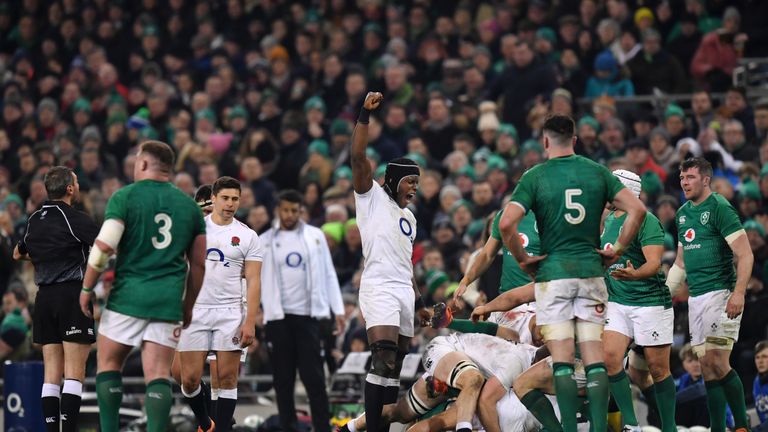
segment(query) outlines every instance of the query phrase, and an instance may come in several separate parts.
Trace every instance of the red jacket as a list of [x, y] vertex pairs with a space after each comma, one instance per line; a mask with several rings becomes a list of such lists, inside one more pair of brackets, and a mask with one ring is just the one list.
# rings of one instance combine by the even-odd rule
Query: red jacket
[[709, 71], [713, 69], [721, 69], [726, 75], [731, 75], [733, 70], [737, 64], [738, 57], [733, 45], [722, 42], [717, 31], [713, 31], [704, 36], [693, 58], [690, 66], [692, 75], [696, 78], [700, 79], [704, 79]]

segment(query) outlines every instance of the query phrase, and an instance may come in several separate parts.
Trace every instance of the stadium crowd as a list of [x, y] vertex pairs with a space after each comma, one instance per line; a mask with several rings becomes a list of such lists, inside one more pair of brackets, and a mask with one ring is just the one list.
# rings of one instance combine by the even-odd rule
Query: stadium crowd
[[[577, 122], [577, 152], [614, 169], [630, 169], [643, 177], [642, 199], [665, 227], [665, 266], [675, 261], [675, 213], [682, 201], [677, 164], [689, 155], [706, 157], [714, 166], [713, 188], [735, 206], [749, 237], [756, 262], [732, 362], [751, 396], [756, 343], [766, 338], [768, 289], [768, 99], [752, 99], [744, 88], [731, 87], [731, 76], [741, 57], [768, 57], [768, 2], [747, 0], [634, 1], [630, 0], [384, 1], [380, 0], [270, 1], [233, 0], [47, 1], [0, 2], [0, 77], [2, 108], [0, 123], [0, 291], [4, 292], [0, 358], [18, 360], [39, 357], [28, 337], [35, 288], [30, 264], [11, 261], [12, 248], [25, 233], [26, 219], [47, 199], [42, 177], [55, 164], [75, 169], [82, 193], [82, 208], [101, 224], [107, 199], [122, 186], [131, 183], [137, 144], [155, 138], [170, 143], [176, 152], [175, 185], [191, 196], [197, 188], [227, 174], [242, 181], [242, 204], [236, 217], [261, 234], [272, 225], [277, 191], [296, 188], [305, 196], [305, 220], [325, 232], [345, 299], [346, 333], [326, 345], [329, 369], [334, 370], [348, 352], [366, 350], [365, 329], [357, 305], [362, 247], [355, 220], [349, 152], [352, 129], [363, 97], [370, 88], [384, 93], [383, 106], [370, 117], [368, 158], [379, 180], [388, 161], [405, 155], [423, 168], [414, 212], [418, 224], [413, 263], [428, 306], [451, 298], [471, 253], [487, 239], [487, 226], [524, 171], [545, 159], [539, 131], [548, 112], [570, 114]], [[659, 105], [617, 103], [617, 97], [653, 94], [657, 89], [668, 94], [692, 93], [690, 103]], [[675, 298], [675, 351], [682, 349], [688, 338], [685, 296]], [[247, 373], [268, 373], [269, 361], [263, 342], [251, 348]], [[470, 306], [497, 296], [497, 282], [481, 281], [479, 295], [467, 300]], [[691, 380], [690, 360], [685, 350], [675, 364], [675, 377]], [[434, 333], [424, 329], [414, 340], [414, 352]], [[106, 273], [98, 293], [108, 291], [111, 275]]]

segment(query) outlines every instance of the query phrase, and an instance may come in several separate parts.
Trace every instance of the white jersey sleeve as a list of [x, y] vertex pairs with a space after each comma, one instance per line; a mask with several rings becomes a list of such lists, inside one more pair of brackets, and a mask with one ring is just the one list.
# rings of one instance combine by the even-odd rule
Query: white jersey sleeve
[[263, 262], [263, 252], [260, 239], [258, 235], [254, 231], [254, 235], [251, 236], [251, 240], [248, 247], [244, 261], [256, 261]]

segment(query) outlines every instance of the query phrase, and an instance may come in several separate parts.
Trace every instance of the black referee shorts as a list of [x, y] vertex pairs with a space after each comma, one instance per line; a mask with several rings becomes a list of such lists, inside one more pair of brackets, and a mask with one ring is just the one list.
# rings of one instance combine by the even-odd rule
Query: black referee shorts
[[41, 345], [50, 344], [59, 344], [64, 341], [77, 343], [88, 344], [95, 342], [94, 320], [85, 316], [80, 309], [79, 302], [81, 282], [71, 284], [63, 284], [41, 287], [37, 295], [33, 316], [33, 342]]

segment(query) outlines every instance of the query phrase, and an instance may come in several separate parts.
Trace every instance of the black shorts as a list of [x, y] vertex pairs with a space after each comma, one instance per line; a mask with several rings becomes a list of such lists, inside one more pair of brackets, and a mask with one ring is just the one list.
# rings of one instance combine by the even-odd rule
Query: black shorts
[[33, 342], [41, 345], [50, 344], [59, 344], [64, 341], [69, 342], [88, 344], [95, 342], [94, 320], [85, 316], [80, 309], [79, 303], [81, 283], [65, 285], [53, 286], [42, 288], [38, 291], [33, 314]]

